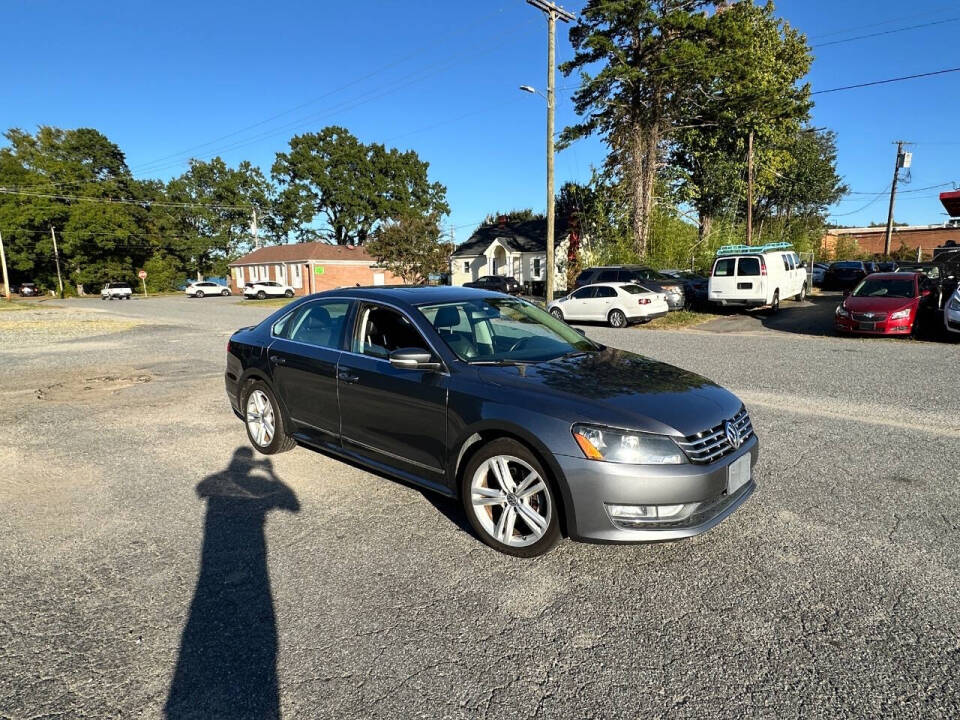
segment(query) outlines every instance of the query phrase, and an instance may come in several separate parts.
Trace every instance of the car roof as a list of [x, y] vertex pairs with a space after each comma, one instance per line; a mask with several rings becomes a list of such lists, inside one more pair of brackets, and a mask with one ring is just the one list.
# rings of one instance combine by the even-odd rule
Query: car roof
[[910, 271], [900, 271], [898, 272], [892, 272], [872, 273], [869, 277], [873, 279], [898, 279], [915, 278], [922, 273]]
[[606, 282], [591, 283], [584, 285], [580, 288], [605, 286], [614, 287], [621, 287], [629, 285], [635, 285], [639, 287], [643, 287], [641, 283], [634, 281], [610, 281]]
[[411, 307], [439, 303], [445, 303], [472, 300], [488, 297], [506, 297], [501, 293], [475, 288], [455, 286], [430, 286], [396, 285], [394, 286], [373, 286], [344, 288], [316, 293], [309, 297], [315, 298], [330, 297], [334, 296], [355, 298], [359, 300], [382, 301]]

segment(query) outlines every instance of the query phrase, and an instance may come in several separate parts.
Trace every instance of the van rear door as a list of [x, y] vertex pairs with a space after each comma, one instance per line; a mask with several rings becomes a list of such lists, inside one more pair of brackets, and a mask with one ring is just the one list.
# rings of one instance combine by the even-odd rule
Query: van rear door
[[746, 256], [737, 258], [736, 283], [736, 289], [739, 297], [749, 299], [765, 298], [765, 279], [762, 269], [764, 265], [762, 257], [758, 256]]
[[736, 297], [736, 257], [723, 257], [716, 260], [708, 282], [709, 299], [718, 301]]

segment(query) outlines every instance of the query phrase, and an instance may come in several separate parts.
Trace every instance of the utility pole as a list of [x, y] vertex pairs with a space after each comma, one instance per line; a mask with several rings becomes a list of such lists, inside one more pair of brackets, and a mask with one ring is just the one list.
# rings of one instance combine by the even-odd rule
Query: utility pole
[[747, 215], [747, 231], [746, 244], [751, 246], [753, 234], [753, 206], [754, 184], [754, 170], [753, 165], [754, 155], [753, 148], [754, 132], [751, 128], [748, 138], [748, 182]]
[[2, 267], [2, 273], [4, 285], [4, 292], [6, 300], [11, 300], [11, 294], [8, 274], [2, 236], [0, 232], [0, 267]]
[[252, 216], [251, 231], [253, 236], [254, 242], [254, 248], [259, 249], [260, 245], [258, 231], [258, 223], [256, 207], [254, 207], [252, 211]]
[[51, 224], [51, 233], [53, 244], [58, 279], [59, 297], [63, 298], [64, 293], [61, 272], [60, 268], [58, 248], [54, 227]]
[[554, 185], [554, 126], [555, 104], [555, 39], [557, 18], [567, 23], [576, 20], [573, 14], [546, 0], [527, 0], [528, 3], [546, 14], [548, 22], [548, 62], [547, 85], [547, 141], [546, 145], [547, 163], [547, 226], [546, 249], [546, 303], [552, 302], [554, 295], [555, 273], [555, 208]]
[[899, 176], [899, 172], [902, 167], [909, 167], [908, 154], [903, 152], [904, 145], [909, 143], [902, 141], [897, 141], [897, 153], [894, 172], [892, 181], [885, 237], [884, 250], [884, 256], [889, 257], [891, 249], [891, 244], [893, 228], [895, 200]]

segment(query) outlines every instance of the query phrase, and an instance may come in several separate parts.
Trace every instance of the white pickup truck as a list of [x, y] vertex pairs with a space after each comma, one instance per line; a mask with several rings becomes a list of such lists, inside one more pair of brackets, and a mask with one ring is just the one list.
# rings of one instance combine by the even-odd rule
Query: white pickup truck
[[101, 299], [104, 300], [124, 299], [129, 300], [132, 296], [132, 291], [127, 283], [123, 283], [111, 282], [104, 285], [101, 291]]

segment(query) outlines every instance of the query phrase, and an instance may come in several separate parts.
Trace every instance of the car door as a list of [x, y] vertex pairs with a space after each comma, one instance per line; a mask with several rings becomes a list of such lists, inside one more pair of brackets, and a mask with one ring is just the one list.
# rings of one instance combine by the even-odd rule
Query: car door
[[449, 375], [444, 371], [395, 368], [388, 360], [389, 353], [399, 348], [416, 347], [437, 354], [405, 312], [377, 303], [364, 303], [359, 306], [349, 342], [350, 351], [343, 354], [339, 364], [338, 381], [343, 447], [374, 461], [436, 483], [444, 484], [446, 459], [446, 410]]
[[344, 299], [322, 299], [303, 304], [275, 324], [272, 329], [273, 339], [268, 348], [268, 360], [276, 390], [298, 430], [315, 442], [337, 444], [340, 433], [340, 415], [338, 401], [337, 367], [342, 351], [345, 332], [353, 305], [352, 301]]
[[617, 296], [617, 292], [615, 288], [611, 286], [597, 286], [595, 297], [589, 300], [591, 319], [602, 321], [606, 320], [610, 310], [616, 304]]
[[590, 319], [589, 314], [590, 309], [588, 304], [596, 295], [596, 286], [591, 285], [581, 288], [570, 295], [568, 299], [561, 304], [561, 309], [566, 320], [577, 320], [581, 321]]

